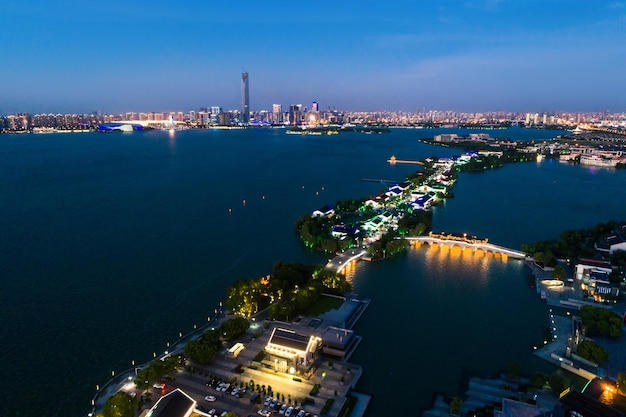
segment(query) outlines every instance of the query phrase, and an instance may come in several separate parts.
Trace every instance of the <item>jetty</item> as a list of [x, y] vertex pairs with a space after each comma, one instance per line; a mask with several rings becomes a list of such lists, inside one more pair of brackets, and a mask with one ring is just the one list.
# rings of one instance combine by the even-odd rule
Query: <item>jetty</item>
[[406, 160], [398, 159], [394, 156], [392, 155], [390, 159], [387, 160], [387, 162], [393, 165], [396, 164], [412, 164], [423, 165], [423, 161], [417, 160]]
[[362, 178], [361, 177], [361, 181], [366, 182], [378, 182], [383, 183], [396, 184], [400, 182], [394, 180], [380, 179]]

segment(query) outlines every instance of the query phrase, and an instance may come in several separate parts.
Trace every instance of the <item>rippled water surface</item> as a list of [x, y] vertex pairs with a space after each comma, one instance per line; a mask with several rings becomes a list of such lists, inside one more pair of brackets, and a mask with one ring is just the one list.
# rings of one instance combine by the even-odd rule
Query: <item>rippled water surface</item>
[[[278, 130], [152, 132], [127, 134], [95, 134], [0, 135], [0, 323], [5, 361], [0, 386], [0, 416], [84, 416], [97, 384], [103, 384], [109, 376], [164, 350], [167, 342], [203, 323], [234, 280], [267, 274], [276, 260], [321, 263], [326, 257], [303, 249], [293, 231], [293, 222], [304, 213], [342, 198], [377, 194], [385, 184], [360, 181], [364, 178], [401, 180], [417, 166], [386, 164], [391, 154], [402, 159], [417, 159], [432, 155], [451, 156], [458, 151], [419, 144], [416, 140], [439, 131], [397, 129], [387, 135], [342, 134], [334, 137], [292, 136]], [[374, 301], [355, 329], [365, 340], [352, 360], [367, 367], [359, 389], [373, 394], [372, 416], [378, 413], [401, 392], [418, 392], [414, 407], [427, 405], [434, 391], [456, 389], [463, 368], [497, 369], [511, 360], [531, 360], [527, 350], [540, 329], [546, 309], [525, 285], [525, 271], [519, 262], [421, 248], [385, 262], [359, 264], [350, 275], [358, 292]], [[556, 236], [562, 229], [582, 227], [621, 216], [626, 173], [534, 161], [480, 174], [463, 174], [454, 190], [455, 198], [435, 210], [435, 229], [473, 233], [514, 248], [525, 242]], [[559, 133], [513, 129], [488, 133], [516, 139], [549, 138]]]

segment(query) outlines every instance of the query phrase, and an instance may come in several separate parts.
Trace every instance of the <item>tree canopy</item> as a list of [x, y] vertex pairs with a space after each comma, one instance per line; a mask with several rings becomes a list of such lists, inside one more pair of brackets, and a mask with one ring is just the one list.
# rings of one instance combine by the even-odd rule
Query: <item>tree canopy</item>
[[219, 328], [215, 330], [207, 330], [198, 340], [190, 340], [185, 346], [184, 353], [185, 351], [185, 356], [195, 363], [202, 365], [206, 365], [211, 362], [221, 347]]
[[134, 417], [137, 406], [137, 400], [124, 391], [120, 391], [107, 399], [102, 413], [103, 417]]
[[259, 279], [241, 280], [228, 288], [227, 293], [226, 305], [236, 314], [240, 314], [247, 317], [269, 306], [270, 319], [292, 317], [305, 310], [316, 301], [322, 292], [342, 294], [351, 290], [350, 284], [346, 281], [344, 276], [330, 271], [324, 271], [320, 266], [276, 261], [271, 275]]
[[621, 330], [623, 326], [623, 320], [619, 315], [609, 310], [588, 305], [579, 308], [583, 324], [587, 330], [587, 334], [591, 336], [607, 336], [613, 338], [618, 338], [621, 334]]
[[609, 356], [605, 349], [593, 342], [589, 340], [584, 340], [579, 343], [577, 350], [577, 354], [583, 358], [589, 360], [598, 364], [602, 364], [608, 361]]
[[181, 369], [183, 366], [182, 357], [178, 356], [169, 356], [161, 360], [152, 361], [149, 366], [140, 370], [137, 374], [135, 381], [136, 386], [141, 389], [146, 389], [154, 383], [161, 380], [165, 376], [174, 373], [177, 369]]

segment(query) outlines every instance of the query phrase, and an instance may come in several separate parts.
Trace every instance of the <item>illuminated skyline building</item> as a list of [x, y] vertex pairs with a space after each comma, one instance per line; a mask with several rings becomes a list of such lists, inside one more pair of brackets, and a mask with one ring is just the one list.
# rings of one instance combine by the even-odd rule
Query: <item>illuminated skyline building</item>
[[242, 121], [244, 124], [248, 124], [250, 120], [250, 114], [249, 91], [249, 77], [248, 72], [242, 72], [242, 112], [241, 110], [242, 116]]

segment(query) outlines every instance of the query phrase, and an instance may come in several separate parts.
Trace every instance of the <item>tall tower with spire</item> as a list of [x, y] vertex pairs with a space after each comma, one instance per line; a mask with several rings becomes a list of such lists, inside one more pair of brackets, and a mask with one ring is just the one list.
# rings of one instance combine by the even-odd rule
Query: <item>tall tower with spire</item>
[[242, 72], [242, 121], [244, 124], [248, 124], [250, 120], [249, 93], [249, 79], [248, 72]]

